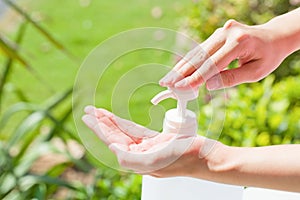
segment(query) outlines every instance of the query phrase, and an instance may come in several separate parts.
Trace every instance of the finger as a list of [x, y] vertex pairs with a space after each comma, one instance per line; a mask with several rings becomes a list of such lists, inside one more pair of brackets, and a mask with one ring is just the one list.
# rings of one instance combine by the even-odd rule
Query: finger
[[104, 109], [98, 109], [92, 106], [88, 106], [85, 108], [85, 112], [95, 116], [101, 119], [103, 117], [108, 117], [114, 125], [118, 127], [126, 134], [131, 137], [134, 137], [139, 139], [147, 137], [147, 138], [156, 136], [158, 133], [158, 132], [148, 129], [143, 126], [137, 124], [133, 122], [116, 116], [112, 113]]
[[205, 62], [201, 67], [190, 76], [187, 77], [180, 81], [175, 84], [175, 87], [181, 89], [186, 89], [190, 87], [196, 87], [200, 85], [213, 76], [217, 74], [223, 69], [229, 65], [232, 61], [238, 57], [238, 42], [232, 41], [228, 41], [214, 54], [208, 59]]
[[211, 78], [206, 82], [206, 86], [208, 90], [214, 90], [231, 87], [235, 86], [242, 83], [251, 82], [255, 82], [262, 78], [261, 73], [257, 72], [257, 68], [260, 64], [260, 62], [251, 62], [234, 69], [226, 70], [222, 71], [220, 74], [216, 75]]
[[114, 114], [104, 109], [93, 107], [95, 106], [88, 105], [90, 106], [86, 106], [84, 110], [86, 114], [89, 114], [94, 116], [98, 118], [100, 118], [106, 116], [110, 118], [114, 116]]
[[90, 115], [85, 115], [82, 117], [82, 121], [95, 133], [96, 133], [96, 134], [104, 143], [109, 144], [109, 142], [108, 142], [104, 132], [102, 131], [100, 127], [100, 123], [98, 119]]
[[116, 125], [125, 133], [129, 136], [142, 139], [143, 138], [150, 138], [154, 137], [159, 134], [157, 131], [154, 131], [145, 127], [128, 120], [120, 118], [116, 116], [112, 119]]
[[[181, 80], [190, 75], [197, 70], [198, 67], [202, 65], [205, 60], [209, 57], [208, 55], [203, 49], [199, 49], [197, 53], [197, 54], [186, 61], [184, 63], [179, 69], [175, 69], [176, 65], [173, 70], [168, 73], [166, 79], [161, 81], [160, 84], [163, 86], [172, 86], [177, 82]], [[189, 58], [185, 58], [181, 60], [188, 59]], [[164, 81], [167, 83], [165, 85]]]
[[185, 57], [179, 61], [171, 71], [165, 76], [159, 82], [161, 86], [172, 86], [178, 81], [189, 75], [195, 71], [208, 57], [216, 52], [225, 42], [226, 36], [221, 28], [215, 31], [209, 38], [200, 45], [199, 45], [188, 53], [187, 53]]
[[159, 82], [160, 85], [163, 86], [171, 86], [172, 82], [183, 78], [183, 76], [178, 72], [182, 67], [183, 66], [190, 60], [194, 57], [195, 57], [200, 47], [200, 49], [201, 49], [200, 45], [190, 51], [174, 66], [172, 70], [163, 77]]
[[198, 47], [197, 52], [194, 56], [189, 59], [178, 71], [178, 73], [185, 77], [190, 75], [194, 72], [212, 55], [217, 51], [225, 44], [226, 36], [225, 32], [221, 29], [217, 29], [217, 31], [210, 37]]
[[131, 144], [135, 142], [125, 134], [117, 127], [106, 117], [101, 119], [101, 120], [91, 115], [84, 115], [82, 119], [87, 126], [107, 145], [108, 145], [112, 143], [118, 143], [127, 145]]

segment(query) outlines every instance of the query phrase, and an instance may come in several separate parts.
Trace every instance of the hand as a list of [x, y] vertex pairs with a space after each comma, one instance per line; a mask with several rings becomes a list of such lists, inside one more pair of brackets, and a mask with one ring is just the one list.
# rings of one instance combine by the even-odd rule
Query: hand
[[[186, 56], [176, 64], [172, 71], [160, 80], [161, 86], [172, 86], [176, 88], [186, 89], [189, 87], [197, 87], [205, 82], [208, 89], [211, 90], [234, 86], [241, 83], [258, 81], [266, 76], [276, 69], [288, 54], [280, 46], [280, 36], [273, 30], [266, 25], [254, 26], [248, 26], [237, 22], [233, 20], [229, 20], [223, 27], [218, 29], [204, 42], [186, 54]], [[239, 68], [231, 69], [225, 69], [234, 59], [238, 59]]]
[[207, 149], [202, 148], [203, 151], [199, 151], [205, 142], [208, 146], [213, 147], [214, 144], [219, 144], [215, 141], [211, 143], [206, 142], [214, 140], [208, 140], [203, 137], [188, 137], [175, 134], [159, 134], [158, 132], [150, 130], [144, 127], [127, 120], [122, 119], [103, 109], [97, 109], [91, 106], [85, 108], [86, 115], [83, 116], [83, 120], [89, 128], [93, 130], [101, 140], [105, 142], [109, 147], [117, 156], [119, 162], [122, 167], [129, 169], [141, 174], [148, 174], [161, 177], [174, 176], [192, 176], [193, 173], [201, 173], [202, 171], [207, 169], [207, 161], [205, 157], [211, 149], [205, 148]]

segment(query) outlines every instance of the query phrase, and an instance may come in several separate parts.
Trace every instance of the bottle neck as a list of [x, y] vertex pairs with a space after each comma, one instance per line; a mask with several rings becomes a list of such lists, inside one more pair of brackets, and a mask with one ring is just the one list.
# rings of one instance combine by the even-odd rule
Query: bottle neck
[[178, 114], [181, 118], [185, 118], [186, 114], [187, 101], [186, 100], [178, 99], [177, 104], [177, 110]]
[[196, 114], [190, 110], [186, 110], [185, 117], [181, 117], [178, 112], [178, 109], [169, 109], [165, 114], [165, 116], [163, 126], [163, 133], [171, 133], [189, 136], [196, 136], [197, 132], [197, 121]]

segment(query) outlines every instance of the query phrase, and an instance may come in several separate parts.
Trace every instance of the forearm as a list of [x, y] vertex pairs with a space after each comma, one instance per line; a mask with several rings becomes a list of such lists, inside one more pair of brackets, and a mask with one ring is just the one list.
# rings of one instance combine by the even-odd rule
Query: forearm
[[238, 185], [259, 187], [283, 190], [300, 192], [300, 145], [282, 145], [263, 147], [245, 148], [247, 147], [229, 147], [220, 145], [212, 155], [208, 155], [207, 160], [210, 177], [204, 177], [214, 181]]
[[276, 37], [274, 45], [276, 49], [273, 51], [282, 52], [287, 56], [292, 53], [300, 49], [300, 25], [299, 21], [300, 17], [300, 8], [299, 8], [280, 16], [274, 18], [268, 22], [262, 25], [260, 25], [264, 28], [269, 30]]
[[274, 146], [251, 148], [233, 148], [233, 156], [237, 158], [232, 158], [236, 161], [236, 165], [235, 169], [236, 173], [240, 174], [241, 180], [239, 181], [245, 182], [245, 185], [251, 186], [266, 187], [276, 189], [288, 190], [300, 192], [300, 145], [278, 145]]

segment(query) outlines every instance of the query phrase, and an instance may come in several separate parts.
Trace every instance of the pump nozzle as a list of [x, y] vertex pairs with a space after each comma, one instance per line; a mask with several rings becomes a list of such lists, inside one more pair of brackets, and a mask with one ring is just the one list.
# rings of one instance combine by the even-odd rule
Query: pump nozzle
[[186, 106], [188, 101], [195, 99], [198, 97], [198, 88], [197, 88], [194, 90], [181, 90], [170, 87], [168, 87], [168, 90], [163, 91], [157, 94], [151, 101], [154, 105], [156, 105], [161, 101], [168, 98], [172, 98], [177, 99], [177, 109], [180, 116], [184, 117], [185, 115]]
[[172, 98], [176, 99], [176, 97], [172, 91], [170, 90], [166, 90], [164, 91], [163, 91], [159, 93], [155, 96], [152, 98], [151, 103], [155, 105], [156, 105], [161, 101], [168, 98]]

